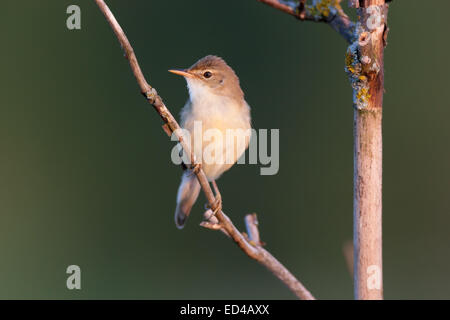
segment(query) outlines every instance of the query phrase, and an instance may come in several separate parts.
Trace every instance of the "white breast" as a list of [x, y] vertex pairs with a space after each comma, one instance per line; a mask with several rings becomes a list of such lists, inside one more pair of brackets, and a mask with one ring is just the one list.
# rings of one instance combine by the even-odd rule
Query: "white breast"
[[[243, 100], [239, 103], [234, 100], [224, 96], [214, 94], [212, 89], [196, 81], [188, 81], [188, 85], [190, 96], [190, 100], [183, 109], [181, 113], [182, 127], [188, 130], [191, 134], [191, 138], [192, 144], [195, 138], [196, 140], [194, 128], [195, 121], [201, 121], [202, 127], [202, 135], [209, 129], [218, 129], [222, 134], [223, 138], [221, 142], [224, 156], [228, 152], [233, 152], [233, 163], [239, 158], [248, 146], [249, 140], [248, 136], [244, 145], [239, 146], [235, 143], [230, 144], [226, 139], [227, 129], [239, 129], [248, 130], [251, 128], [250, 117], [250, 109], [247, 103]], [[209, 180], [215, 180], [225, 171], [229, 169], [233, 164], [229, 163], [206, 163], [202, 160], [203, 169]], [[205, 148], [212, 148], [210, 144], [220, 143], [217, 141], [206, 142], [202, 136], [203, 141], [201, 148], [198, 146], [194, 150], [197, 159], [203, 159], [204, 152]]]

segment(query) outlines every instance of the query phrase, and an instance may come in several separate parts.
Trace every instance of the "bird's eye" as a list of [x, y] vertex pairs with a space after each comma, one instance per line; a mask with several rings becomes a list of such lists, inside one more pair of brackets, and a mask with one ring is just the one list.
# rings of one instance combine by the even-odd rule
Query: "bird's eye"
[[208, 71], [207, 71], [202, 75], [206, 78], [210, 78], [212, 75], [212, 73]]

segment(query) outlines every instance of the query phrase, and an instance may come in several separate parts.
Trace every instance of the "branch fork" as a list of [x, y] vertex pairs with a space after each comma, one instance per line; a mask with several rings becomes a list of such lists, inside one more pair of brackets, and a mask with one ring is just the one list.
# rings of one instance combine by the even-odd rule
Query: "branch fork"
[[301, 0], [297, 3], [292, 1], [272, 0], [258, 0], [258, 1], [295, 17], [303, 21], [323, 22], [329, 25], [345, 39], [349, 43], [353, 41], [355, 25], [345, 13], [340, 4], [341, 0], [313, 0], [311, 5], [308, 5], [306, 0]]

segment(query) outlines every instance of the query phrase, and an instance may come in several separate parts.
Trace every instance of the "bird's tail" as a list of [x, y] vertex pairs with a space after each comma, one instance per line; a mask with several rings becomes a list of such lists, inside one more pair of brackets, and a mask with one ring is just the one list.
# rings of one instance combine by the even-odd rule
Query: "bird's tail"
[[177, 199], [177, 204], [175, 214], [175, 223], [178, 229], [182, 229], [184, 226], [192, 208], [199, 194], [200, 190], [200, 185], [195, 175], [189, 170], [185, 170], [185, 171], [182, 177], [181, 183], [178, 190]]

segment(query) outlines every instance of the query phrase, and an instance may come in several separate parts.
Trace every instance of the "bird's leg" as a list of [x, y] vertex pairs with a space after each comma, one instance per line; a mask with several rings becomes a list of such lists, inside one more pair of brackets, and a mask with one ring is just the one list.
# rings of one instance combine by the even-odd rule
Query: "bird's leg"
[[207, 219], [215, 218], [216, 213], [222, 210], [222, 199], [221, 194], [215, 181], [214, 179], [212, 182], [212, 183], [215, 195], [215, 199], [213, 205], [207, 204], [204, 206], [208, 209], [208, 215]]
[[193, 175], [198, 173], [202, 168], [202, 164], [200, 163], [196, 163], [194, 164], [190, 167], [191, 173], [189, 174]]
[[221, 194], [219, 190], [215, 180], [213, 180], [212, 183], [215, 194], [215, 198], [214, 207], [210, 209], [214, 210], [213, 211], [213, 216], [218, 212], [222, 210], [222, 199]]

